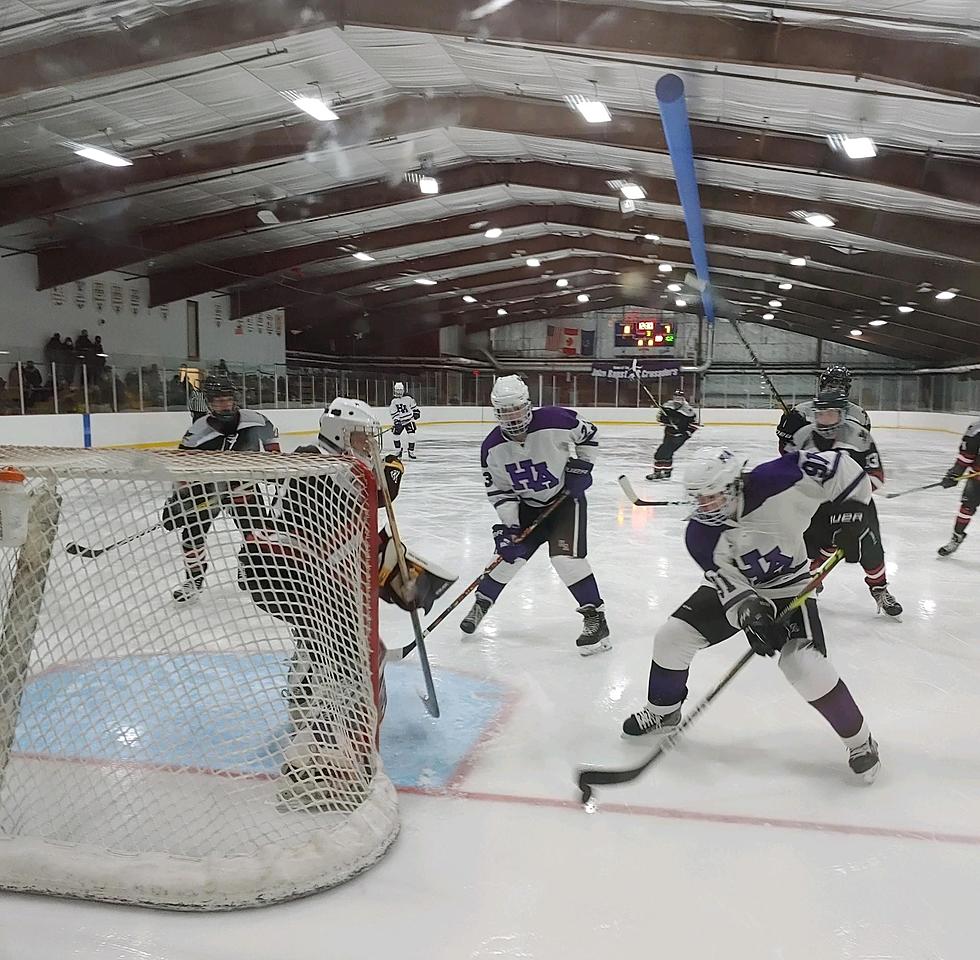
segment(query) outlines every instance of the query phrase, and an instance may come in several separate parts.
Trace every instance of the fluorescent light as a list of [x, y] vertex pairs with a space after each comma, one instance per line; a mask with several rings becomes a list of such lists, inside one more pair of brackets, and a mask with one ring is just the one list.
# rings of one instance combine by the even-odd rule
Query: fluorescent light
[[835, 219], [825, 214], [817, 212], [804, 213], [803, 219], [808, 223], [813, 226], [821, 228], [828, 228], [834, 226], [836, 222]]
[[680, 292], [682, 288], [681, 284], [677, 282], [668, 284], [666, 289], [671, 292], [676, 293]]
[[436, 285], [437, 281], [430, 278], [424, 277], [417, 277], [419, 278], [414, 278], [414, 282], [419, 285], [428, 286]]
[[869, 322], [869, 326], [878, 327], [885, 325], [889, 322], [883, 319], [882, 319], [876, 319]]
[[777, 299], [773, 299], [768, 301], [768, 305], [773, 308], [778, 308], [782, 306], [782, 301]]
[[114, 167], [133, 166], [134, 162], [114, 152], [87, 145], [80, 145], [73, 148], [73, 152], [78, 156], [106, 165]]
[[662, 263], [658, 266], [658, 270], [663, 273], [670, 273], [672, 270], [672, 266], [667, 263]]
[[572, 108], [579, 112], [588, 123], [605, 123], [611, 121], [611, 116], [607, 107], [602, 101], [581, 96], [566, 96], [566, 100]]
[[322, 99], [315, 97], [300, 96], [293, 99], [293, 104], [298, 108], [320, 121], [331, 121], [339, 119], [337, 114], [329, 108]]
[[936, 293], [935, 297], [937, 300], [944, 301], [952, 300], [956, 297], [956, 293], [951, 290], [944, 290]]
[[788, 282], [783, 282], [778, 285], [778, 289], [786, 291], [793, 289], [793, 284]]
[[485, 231], [484, 236], [489, 239], [495, 239], [501, 236], [502, 232], [502, 229], [498, 227], [491, 227]]
[[767, 314], [763, 314], [762, 318], [765, 320], [771, 320], [775, 319], [775, 315], [771, 313], [765, 313]]
[[353, 257], [358, 260], [364, 262], [370, 262], [375, 260], [375, 258], [369, 254], [365, 252], [359, 251], [353, 252]]
[[269, 225], [273, 225], [281, 223], [273, 211], [266, 209], [257, 210], [257, 219], [264, 224]]
[[644, 235], [644, 239], [653, 242], [657, 242], [661, 239], [659, 235], [650, 233]]
[[801, 267], [805, 267], [807, 263], [806, 258], [802, 257], [795, 257], [789, 261], [792, 266]]
[[844, 134], [838, 134], [827, 137], [832, 149], [845, 152], [851, 159], [863, 159], [875, 157], [877, 153], [877, 148], [872, 138], [864, 136], [856, 137], [850, 137]]
[[627, 199], [632, 201], [644, 199], [646, 195], [644, 189], [638, 184], [631, 182], [623, 182], [620, 187], [621, 194]]
[[465, 295], [461, 298], [464, 302], [472, 304], [477, 302], [477, 298], [476, 298], [471, 295]]
[[908, 314], [914, 312], [914, 307], [907, 305], [902, 305], [897, 307], [898, 313]]
[[506, 316], [507, 314], [507, 310], [503, 308], [498, 308], [496, 312], [498, 316]]
[[421, 194], [439, 194], [439, 184], [437, 178], [430, 176], [421, 176], [418, 182]]
[[561, 278], [556, 281], [556, 287], [563, 288], [568, 286], [569, 281], [565, 278]]
[[540, 267], [541, 263], [540, 259], [532, 257], [526, 260], [526, 265], [531, 268]]
[[585, 303], [589, 302], [590, 298], [588, 294], [582, 293], [576, 296], [579, 303]]
[[863, 336], [863, 332], [859, 329], [851, 329], [849, 332], [851, 336], [858, 337]]
[[687, 306], [687, 301], [681, 298], [675, 298], [675, 304], [677, 308], [683, 308]]

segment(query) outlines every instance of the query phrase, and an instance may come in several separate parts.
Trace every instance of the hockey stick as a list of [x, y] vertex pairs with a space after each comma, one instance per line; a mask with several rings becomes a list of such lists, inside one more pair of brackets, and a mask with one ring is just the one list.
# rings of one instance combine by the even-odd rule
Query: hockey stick
[[[458, 605], [477, 588], [484, 577], [499, 565], [504, 559], [498, 555], [482, 572], [477, 578], [473, 580], [453, 602], [444, 610], [423, 630], [421, 635], [423, 639], [439, 626]], [[521, 543], [567, 498], [567, 494], [562, 494], [545, 507], [536, 519], [515, 538], [514, 543]], [[410, 655], [415, 648], [418, 641], [414, 641], [401, 648], [394, 648], [386, 653], [386, 660], [400, 660]]]
[[693, 504], [691, 500], [667, 500], [657, 501], [644, 499], [638, 496], [629, 478], [625, 474], [619, 476], [618, 481], [623, 491], [629, 500], [636, 506], [652, 507], [659, 506], [689, 505]]
[[[153, 525], [126, 537], [100, 548], [84, 546], [76, 542], [71, 542], [66, 545], [65, 549], [68, 554], [88, 559], [96, 558], [107, 552], [134, 541], [160, 529], [163, 527], [163, 521], [159, 521]], [[250, 488], [252, 484], [246, 484], [229, 491], [223, 492], [217, 497], [207, 498], [196, 503], [193, 508], [198, 511], [220, 504], [221, 498], [238, 495]]]
[[[888, 499], [892, 499], [912, 493], [930, 489], [942, 486], [942, 481], [939, 481], [898, 492], [883, 494], [884, 498]], [[965, 473], [956, 479], [957, 484], [962, 480], [968, 480], [980, 478], [980, 471], [969, 473]]]
[[[405, 590], [409, 589], [410, 582], [403, 543], [399, 532], [391, 495], [385, 480], [379, 444], [372, 438], [369, 442], [375, 475], [379, 480], [379, 485], [388, 519], [392, 540], [394, 541], [399, 571]], [[429, 715], [437, 719], [440, 715], [440, 709], [425, 645], [417, 607], [413, 606], [409, 611], [416, 643], [419, 651], [420, 662], [426, 690], [424, 695], [420, 693], [420, 697]]]
[[[749, 648], [716, 685], [686, 717], [675, 730], [662, 740], [647, 759], [639, 765], [631, 768], [613, 770], [609, 769], [583, 769], [579, 771], [577, 782], [583, 804], [587, 804], [591, 798], [593, 786], [626, 783], [635, 779], [648, 768], [675, 747], [681, 736], [706, 709], [723, 690], [757, 654]], [[794, 610], [801, 607], [832, 570], [844, 557], [842, 550], [837, 550], [820, 568], [818, 572], [808, 583], [802, 592], [795, 597], [779, 615], [776, 622], [784, 624]]]

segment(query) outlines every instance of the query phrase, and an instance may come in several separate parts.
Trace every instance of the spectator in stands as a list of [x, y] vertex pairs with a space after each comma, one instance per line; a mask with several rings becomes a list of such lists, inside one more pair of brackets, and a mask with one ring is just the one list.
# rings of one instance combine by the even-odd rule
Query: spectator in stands
[[63, 359], [63, 346], [60, 333], [55, 332], [46, 343], [44, 349], [44, 360], [50, 374], [52, 363], [60, 365]]
[[92, 353], [94, 345], [88, 334], [87, 329], [82, 329], [75, 343], [75, 349], [80, 356], [84, 357]]
[[74, 386], [75, 376], [77, 364], [76, 353], [74, 343], [70, 337], [66, 337], [62, 342], [63, 350], [63, 357], [62, 366], [64, 367], [63, 382], [69, 387]]
[[93, 371], [97, 380], [101, 381], [104, 376], [105, 370], [107, 363], [107, 356], [102, 341], [101, 336], [97, 335], [94, 339], [93, 348], [93, 356], [92, 365]]
[[227, 377], [229, 373], [226, 363], [223, 359], [219, 359], [215, 369], [215, 373]]

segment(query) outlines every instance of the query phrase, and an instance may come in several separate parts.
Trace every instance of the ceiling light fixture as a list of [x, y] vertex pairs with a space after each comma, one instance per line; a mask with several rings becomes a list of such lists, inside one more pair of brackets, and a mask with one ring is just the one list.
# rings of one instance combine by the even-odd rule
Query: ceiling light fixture
[[788, 291], [793, 288], [793, 284], [788, 282], [783, 282], [778, 285], [779, 290]]
[[679, 308], [683, 308], [687, 306], [687, 301], [681, 298], [675, 298], [675, 306]]
[[666, 263], [662, 263], [658, 266], [658, 270], [662, 273], [670, 273], [673, 269], [671, 264]]
[[485, 231], [484, 236], [489, 239], [495, 239], [501, 236], [503, 232], [501, 228], [497, 227], [491, 227]]
[[864, 159], [876, 157], [878, 151], [873, 139], [867, 136], [851, 137], [845, 134], [834, 134], [827, 137], [832, 148], [839, 152], [843, 152], [852, 159]]
[[592, 98], [579, 95], [569, 95], [564, 98], [571, 108], [575, 110], [589, 123], [603, 123], [610, 122], [611, 116], [607, 107], [597, 96]]
[[418, 277], [414, 278], [414, 282], [419, 285], [428, 286], [436, 285], [437, 281], [430, 278], [424, 277]]
[[266, 225], [275, 225], [280, 223], [280, 220], [272, 210], [262, 209], [257, 211], [257, 219], [262, 223]]
[[803, 212], [803, 219], [812, 226], [820, 228], [826, 228], [833, 227], [836, 223], [835, 219], [826, 214], [818, 212]]
[[433, 195], [439, 193], [439, 184], [437, 179], [432, 176], [421, 176], [418, 181], [420, 191], [422, 194]]
[[902, 305], [897, 307], [898, 313], [907, 314], [911, 313], [915, 310], [912, 306], [906, 305]]
[[876, 319], [869, 322], [869, 326], [875, 327], [879, 327], [887, 324], [889, 322], [883, 319]]
[[956, 292], [952, 290], [945, 290], [935, 293], [935, 299], [942, 301], [946, 301], [954, 299], [956, 296]]
[[577, 296], [577, 301], [580, 303], [585, 303], [589, 302], [590, 298], [588, 294], [582, 293]]
[[471, 295], [464, 295], [462, 298], [463, 301], [467, 303], [472, 304], [477, 302], [477, 298], [476, 298]]
[[772, 299], [768, 301], [768, 305], [773, 308], [779, 308], [783, 305], [781, 300], [776, 299]]
[[802, 257], [796, 257], [789, 260], [791, 266], [800, 267], [805, 267], [807, 263], [806, 258]]
[[85, 144], [75, 144], [70, 147], [77, 156], [113, 167], [124, 167], [133, 165], [133, 161], [114, 152]]
[[863, 331], [855, 328], [849, 331], [850, 335], [855, 337], [859, 337], [863, 336]]
[[298, 96], [286, 94], [287, 98], [291, 100], [294, 106], [321, 122], [334, 121], [339, 119], [338, 115], [324, 102], [321, 96], [314, 97], [303, 95]]
[[498, 316], [506, 316], [507, 314], [507, 310], [503, 308], [498, 308], [496, 312]]
[[353, 257], [358, 260], [364, 262], [371, 262], [375, 260], [375, 258], [369, 254], [365, 252], [359, 251], [353, 252]]
[[656, 234], [649, 233], [644, 235], [644, 239], [650, 241], [655, 242], [659, 242], [661, 238], [660, 236]]
[[771, 313], [766, 313], [761, 316], [765, 320], [771, 320], [775, 319], [775, 315]]
[[646, 195], [645, 191], [642, 186], [630, 181], [621, 183], [619, 190], [626, 199], [635, 201], [644, 199]]
[[671, 292], [676, 293], [680, 292], [682, 288], [682, 284], [674, 282], [669, 284], [668, 284], [666, 289]]
[[526, 266], [532, 268], [540, 267], [541, 263], [540, 259], [532, 257], [526, 260]]
[[565, 278], [561, 278], [556, 281], [556, 287], [563, 288], [568, 286], [569, 281]]

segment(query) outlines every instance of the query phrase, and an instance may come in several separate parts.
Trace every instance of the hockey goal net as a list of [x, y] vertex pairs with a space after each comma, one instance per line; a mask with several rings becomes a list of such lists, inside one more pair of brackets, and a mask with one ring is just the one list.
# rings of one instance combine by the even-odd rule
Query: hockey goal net
[[381, 691], [376, 584], [376, 487], [371, 473], [349, 459], [302, 455], [105, 451], [0, 446], [0, 468], [16, 467], [0, 485], [0, 776], [0, 888], [189, 910], [247, 907], [294, 898], [340, 883], [379, 859], [398, 831], [396, 795], [376, 749]]

